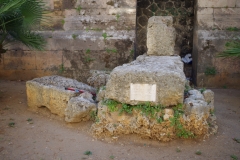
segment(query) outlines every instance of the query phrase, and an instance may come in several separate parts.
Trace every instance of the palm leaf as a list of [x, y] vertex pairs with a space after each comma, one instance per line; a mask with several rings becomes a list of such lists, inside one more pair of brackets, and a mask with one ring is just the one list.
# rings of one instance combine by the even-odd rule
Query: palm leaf
[[9, 34], [17, 40], [20, 41], [27, 46], [34, 49], [43, 50], [46, 43], [45, 39], [40, 35], [34, 32], [21, 30], [22, 31], [14, 32], [9, 32]]

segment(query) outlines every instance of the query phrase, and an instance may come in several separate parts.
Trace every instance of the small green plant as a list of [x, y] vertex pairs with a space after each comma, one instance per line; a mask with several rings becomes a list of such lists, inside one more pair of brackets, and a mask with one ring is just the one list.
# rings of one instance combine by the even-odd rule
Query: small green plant
[[174, 107], [173, 106], [174, 113], [174, 117], [172, 117], [170, 118], [171, 126], [174, 126], [176, 130], [176, 134], [178, 137], [189, 138], [189, 137], [193, 138], [194, 136], [195, 135], [191, 132], [186, 130], [183, 126], [180, 121], [180, 116], [184, 113], [183, 106], [184, 105], [180, 104], [178, 105]]
[[214, 67], [207, 67], [205, 70], [205, 75], [209, 76], [207, 75], [213, 75], [213, 76], [217, 74], [216, 68]]
[[236, 27], [229, 27], [225, 30], [232, 31], [239, 31], [240, 29]]
[[80, 13], [81, 9], [82, 9], [80, 5], [75, 9]]
[[113, 53], [117, 53], [117, 50], [115, 49], [108, 49], [107, 47], [106, 51], [109, 53], [112, 52]]
[[10, 127], [14, 127], [15, 126], [15, 122], [11, 122], [7, 125]]
[[178, 148], [177, 147], [176, 152], [180, 152], [182, 151]]
[[120, 15], [118, 13], [116, 16], [116, 20], [119, 21]]
[[65, 70], [64, 64], [60, 64], [62, 65], [59, 65], [59, 72], [62, 74]]
[[108, 36], [106, 32], [102, 34], [102, 35], [104, 39], [105, 41]]
[[92, 61], [93, 61], [95, 60], [90, 57], [90, 56], [86, 56], [85, 59], [86, 62], [89, 63]]
[[119, 103], [118, 102], [113, 100], [108, 99], [102, 102], [104, 103], [102, 104], [106, 105], [107, 105], [107, 106], [110, 111], [110, 112], [114, 112], [118, 110], [117, 106]]
[[224, 85], [223, 88], [226, 89], [227, 89], [227, 85]]
[[30, 122], [33, 120], [30, 118], [28, 118], [27, 121]]
[[196, 151], [195, 154], [197, 155], [201, 155], [203, 153], [200, 151]]
[[92, 155], [92, 152], [90, 151], [86, 151], [85, 150], [84, 155], [89, 155], [87, 156]]
[[113, 159], [116, 157], [112, 155], [108, 158]]
[[232, 155], [230, 156], [232, 160], [238, 160], [238, 157], [236, 155]]
[[95, 121], [97, 116], [97, 112], [95, 111], [91, 111], [90, 114], [91, 119]]
[[240, 139], [234, 138], [232, 139], [238, 143], [240, 143]]
[[75, 39], [77, 38], [77, 35], [76, 34], [72, 34], [72, 38]]
[[130, 52], [130, 56], [133, 56], [134, 54], [134, 50], [133, 48]]
[[88, 49], [86, 50], [86, 54], [88, 54], [92, 51], [89, 49]]
[[202, 88], [198, 90], [203, 94], [204, 91], [206, 91], [206, 88]]
[[61, 21], [63, 25], [65, 24], [65, 20], [64, 19]]

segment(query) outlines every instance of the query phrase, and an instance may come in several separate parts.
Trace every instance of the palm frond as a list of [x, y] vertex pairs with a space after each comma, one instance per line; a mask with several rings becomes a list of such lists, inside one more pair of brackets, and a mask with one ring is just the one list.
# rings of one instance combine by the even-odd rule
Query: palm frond
[[46, 43], [45, 39], [40, 35], [37, 33], [31, 31], [27, 31], [21, 30], [22, 31], [14, 32], [9, 32], [9, 34], [17, 40], [20, 41], [27, 46], [34, 49], [43, 50]]
[[1, 0], [0, 3], [0, 15], [5, 13], [6, 12], [11, 12], [17, 9], [23, 4], [27, 1], [25, 0], [12, 0], [14, 1], [8, 0]]

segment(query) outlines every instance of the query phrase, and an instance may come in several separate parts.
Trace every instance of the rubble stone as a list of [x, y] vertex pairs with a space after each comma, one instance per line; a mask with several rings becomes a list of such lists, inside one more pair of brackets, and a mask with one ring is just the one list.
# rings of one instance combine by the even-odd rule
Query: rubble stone
[[77, 122], [86, 121], [91, 119], [91, 112], [96, 112], [96, 110], [97, 108], [95, 103], [93, 103], [93, 100], [91, 100], [83, 98], [83, 96], [78, 96], [80, 97], [74, 97], [69, 100], [67, 107], [65, 110], [65, 121], [68, 122]]

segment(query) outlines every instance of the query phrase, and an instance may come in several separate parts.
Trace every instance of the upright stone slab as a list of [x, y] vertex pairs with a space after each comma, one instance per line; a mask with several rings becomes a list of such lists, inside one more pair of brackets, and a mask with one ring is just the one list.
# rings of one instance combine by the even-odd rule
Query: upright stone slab
[[150, 18], [148, 22], [147, 35], [147, 46], [148, 50], [147, 55], [148, 55], [169, 56], [174, 55], [174, 50], [176, 35], [175, 29], [173, 27], [173, 18], [170, 16], [154, 16]]
[[109, 81], [107, 83], [106, 87], [105, 98], [115, 100], [124, 103], [135, 105], [147, 102], [151, 102], [156, 105], [159, 104], [166, 106], [177, 105], [175, 104], [183, 103], [184, 90], [185, 86], [185, 76], [183, 70], [183, 64], [179, 56], [144, 56], [139, 56], [136, 60], [131, 63], [121, 66], [117, 67], [111, 72]]

